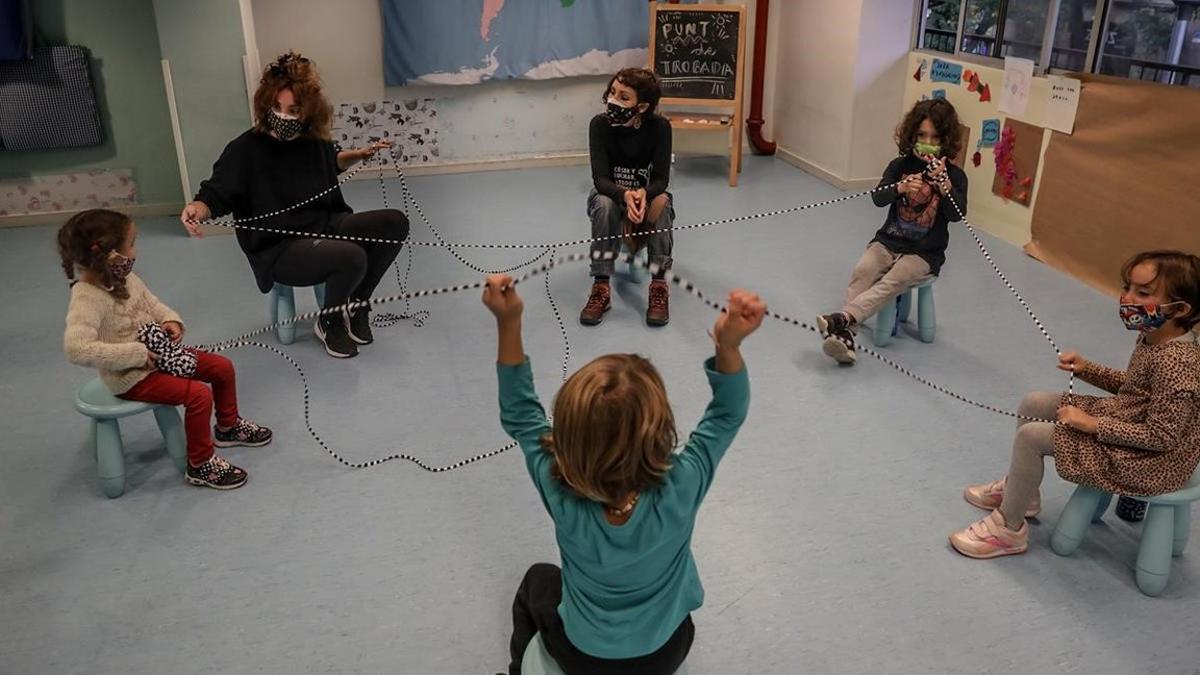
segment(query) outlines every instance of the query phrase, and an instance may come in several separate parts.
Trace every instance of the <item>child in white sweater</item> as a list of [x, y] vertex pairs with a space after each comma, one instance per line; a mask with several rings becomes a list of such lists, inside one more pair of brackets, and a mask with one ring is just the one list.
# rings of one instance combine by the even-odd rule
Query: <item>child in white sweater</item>
[[[157, 299], [131, 270], [136, 256], [136, 224], [127, 216], [110, 210], [96, 209], [80, 212], [68, 220], [58, 232], [58, 247], [64, 272], [72, 284], [63, 348], [70, 363], [96, 368], [108, 389], [119, 398], [150, 403], [185, 406], [188, 466], [185, 479], [190, 484], [224, 490], [238, 488], [247, 481], [247, 473], [216, 454], [213, 447], [264, 446], [272, 440], [272, 431], [238, 416], [235, 373], [230, 359], [188, 347], [185, 351], [195, 357], [195, 368], [188, 378], [159, 370], [159, 355], [138, 339], [139, 330], [147, 324], [158, 324], [176, 345], [181, 343], [185, 328], [179, 315]], [[215, 400], [217, 423], [215, 430], [209, 427]]]

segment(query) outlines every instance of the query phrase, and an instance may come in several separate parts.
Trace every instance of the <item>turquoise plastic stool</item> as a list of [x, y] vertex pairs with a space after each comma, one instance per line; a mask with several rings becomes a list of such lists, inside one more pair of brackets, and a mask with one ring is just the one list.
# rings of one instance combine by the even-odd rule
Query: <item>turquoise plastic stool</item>
[[522, 659], [521, 671], [523, 675], [564, 675], [558, 664], [546, 650], [543, 642], [540, 633], [536, 633], [526, 649]]
[[[521, 671], [523, 675], [563, 675], [563, 672], [558, 664], [546, 650], [539, 632], [537, 633], [526, 648], [522, 660]], [[687, 666], [686, 662], [675, 671], [676, 675], [687, 675]]]
[[[1198, 468], [1186, 486], [1176, 492], [1150, 497], [1138, 497], [1149, 503], [1143, 525], [1136, 566], [1136, 582], [1139, 589], [1148, 596], [1159, 596], [1168, 583], [1172, 556], [1182, 556], [1186, 547], [1190, 531], [1190, 507], [1192, 502], [1200, 501], [1200, 468]], [[1112, 494], [1085, 486], [1078, 486], [1059, 518], [1051, 538], [1052, 549], [1059, 555], [1068, 556], [1077, 550], [1084, 538], [1089, 524], [1100, 521], [1112, 498]]]
[[173, 406], [152, 404], [123, 400], [113, 395], [99, 379], [93, 379], [80, 387], [76, 393], [75, 410], [92, 419], [92, 439], [101, 489], [108, 498], [115, 498], [123, 494], [125, 485], [124, 450], [118, 419], [152, 410], [159, 428], [165, 440], [168, 453], [181, 473], [186, 472], [186, 435], [180, 416]]
[[[640, 284], [644, 281], [648, 273], [648, 250], [643, 246], [634, 257], [641, 266], [632, 262], [628, 262], [628, 277], [633, 283]], [[631, 255], [627, 245], [623, 243], [620, 250], [621, 257]]]
[[878, 347], [883, 347], [889, 344], [897, 333], [900, 324], [908, 320], [912, 303], [912, 289], [917, 291], [918, 332], [922, 342], [933, 343], [935, 336], [935, 307], [932, 287], [935, 280], [931, 279], [899, 295], [895, 303], [886, 303], [876, 315], [873, 337], [874, 344]]
[[[290, 321], [296, 317], [295, 307], [294, 288], [280, 283], [275, 283], [269, 294], [270, 323], [275, 324], [281, 321]], [[282, 344], [289, 345], [295, 341], [296, 323], [288, 323], [276, 327], [277, 338]], [[325, 287], [323, 283], [312, 286], [318, 308], [324, 307]]]

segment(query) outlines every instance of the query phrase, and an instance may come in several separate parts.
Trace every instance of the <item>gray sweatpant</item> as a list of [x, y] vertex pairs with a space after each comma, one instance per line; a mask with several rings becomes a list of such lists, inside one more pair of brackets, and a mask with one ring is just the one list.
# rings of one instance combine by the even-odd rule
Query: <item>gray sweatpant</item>
[[[625, 206], [593, 189], [589, 195], [587, 211], [591, 221], [593, 238], [612, 237], [592, 244], [591, 251], [593, 258], [591, 265], [591, 276], [612, 276], [615, 265], [614, 257], [620, 250], [622, 239], [619, 235], [626, 234]], [[655, 198], [647, 207], [646, 216], [642, 223], [632, 228], [634, 233], [645, 230], [666, 230], [654, 234], [635, 237], [643, 242], [647, 250], [649, 264], [657, 264], [661, 270], [670, 270], [672, 262], [673, 234], [671, 230], [675, 215], [672, 198], [669, 192]]]
[[[1044, 457], [1053, 455], [1053, 436], [1055, 424], [1048, 422], [1030, 422], [1020, 419], [1013, 445], [1011, 462], [1000, 510], [1008, 526], [1012, 529], [1019, 529], [1024, 521], [1025, 514], [1038, 492], [1044, 475]], [[1062, 397], [1061, 392], [1033, 392], [1025, 396], [1020, 405], [1019, 414], [1026, 416], [1054, 420]]]

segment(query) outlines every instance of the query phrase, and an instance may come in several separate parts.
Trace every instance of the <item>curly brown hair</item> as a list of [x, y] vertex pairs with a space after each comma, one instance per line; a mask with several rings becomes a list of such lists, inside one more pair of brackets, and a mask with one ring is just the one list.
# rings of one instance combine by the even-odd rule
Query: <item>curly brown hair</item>
[[1139, 253], [1127, 260], [1122, 267], [1121, 276], [1124, 285], [1129, 286], [1132, 269], [1146, 262], [1153, 264], [1156, 270], [1155, 283], [1161, 283], [1165, 294], [1171, 302], [1186, 302], [1190, 307], [1190, 312], [1173, 318], [1183, 329], [1192, 330], [1200, 323], [1200, 258], [1195, 255], [1175, 250], [1156, 250]]
[[678, 441], [674, 418], [661, 377], [649, 360], [634, 354], [611, 354], [593, 360], [571, 376], [556, 395], [553, 408], [553, 429], [541, 439], [542, 445], [554, 458], [551, 474], [580, 496], [613, 507], [620, 507], [631, 492], [641, 492], [659, 485], [671, 464], [672, 452]]
[[108, 264], [109, 254], [122, 248], [129, 234], [132, 219], [127, 215], [107, 209], [91, 209], [74, 214], [57, 232], [57, 246], [64, 274], [73, 283], [77, 280], [76, 272], [82, 270], [91, 272], [102, 286], [118, 299], [129, 299], [124, 279], [118, 279], [114, 277]]
[[651, 115], [656, 114], [661, 96], [661, 86], [658, 76], [651, 70], [640, 68], [624, 68], [611, 77], [603, 92], [601, 99], [602, 103], [606, 103], [614, 82], [618, 82], [633, 89], [637, 95], [639, 103], [648, 103], [647, 110], [642, 114]]
[[944, 99], [933, 99], [917, 102], [905, 116], [895, 131], [895, 141], [901, 155], [910, 154], [915, 146], [920, 126], [925, 119], [930, 119], [940, 138], [941, 156], [953, 159], [958, 156], [961, 148], [961, 128], [958, 115], [953, 105]]
[[331, 139], [332, 107], [322, 89], [322, 83], [314, 64], [297, 52], [289, 51], [267, 66], [263, 73], [253, 99], [254, 117], [254, 129], [261, 133], [270, 133], [266, 115], [275, 105], [280, 91], [291, 90], [301, 110], [300, 117], [304, 124], [303, 135], [326, 140]]

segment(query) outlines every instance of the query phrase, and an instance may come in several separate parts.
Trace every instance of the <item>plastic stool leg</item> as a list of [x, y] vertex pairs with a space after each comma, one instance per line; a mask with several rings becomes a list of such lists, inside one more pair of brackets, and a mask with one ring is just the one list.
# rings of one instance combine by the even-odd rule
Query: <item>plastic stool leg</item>
[[177, 410], [172, 406], [161, 405], [153, 409], [156, 421], [165, 441], [168, 454], [181, 474], [186, 472], [187, 465], [186, 446], [186, 433]]
[[631, 280], [635, 283], [640, 284], [644, 282], [649, 273], [648, 264], [648, 248], [642, 247], [635, 256], [636, 260], [640, 263], [640, 266], [636, 264], [631, 264], [630, 269]]
[[901, 324], [909, 320], [912, 302], [912, 294], [911, 290], [904, 293], [899, 296], [899, 305], [898, 320]]
[[1175, 557], [1182, 556], [1186, 548], [1188, 542], [1190, 531], [1190, 504], [1175, 505], [1174, 524], [1174, 533], [1172, 553]]
[[118, 420], [114, 419], [93, 419], [93, 434], [98, 477], [102, 491], [108, 498], [116, 498], [123, 494], [125, 484], [124, 451]]
[[1084, 486], [1079, 486], [1072, 495], [1059, 518], [1051, 537], [1051, 546], [1055, 553], [1064, 556], [1069, 556], [1077, 550], [1083, 539], [1104, 493]]
[[319, 309], [324, 308], [325, 298], [325, 283], [321, 283], [313, 286], [314, 295]]
[[887, 345], [891, 342], [896, 321], [897, 303], [890, 301], [885, 303], [875, 316], [875, 324], [873, 334], [874, 344], [878, 347], [883, 347]]
[[935, 338], [935, 309], [932, 286], [928, 285], [918, 289], [918, 324], [920, 339], [926, 343], [932, 343]]
[[1170, 575], [1175, 517], [1175, 508], [1170, 505], [1150, 503], [1145, 518], [1136, 566], [1136, 580], [1138, 588], [1146, 595], [1157, 596], [1165, 589]]
[[1092, 523], [1099, 523], [1103, 521], [1103, 517], [1112, 501], [1113, 495], [1105, 492], [1098, 504], [1095, 512], [1092, 518]]
[[[292, 287], [276, 284], [271, 293], [272, 305], [272, 323], [289, 322], [295, 318], [295, 308], [294, 291]], [[276, 327], [277, 337], [282, 344], [289, 345], [294, 343], [296, 328], [294, 323], [287, 323]]]

